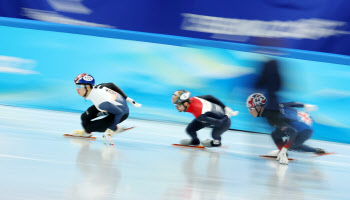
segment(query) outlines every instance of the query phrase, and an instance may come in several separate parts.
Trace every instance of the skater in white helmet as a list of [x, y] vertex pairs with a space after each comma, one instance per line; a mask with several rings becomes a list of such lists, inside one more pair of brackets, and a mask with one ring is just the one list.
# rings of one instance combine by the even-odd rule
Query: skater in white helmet
[[[230, 128], [231, 122], [230, 117], [238, 115], [238, 111], [234, 111], [230, 108], [226, 106], [219, 100], [211, 95], [207, 95], [192, 97], [189, 91], [183, 90], [178, 90], [173, 93], [171, 101], [179, 112], [188, 112], [193, 114], [195, 118], [187, 127], [186, 130], [187, 134], [192, 138], [190, 139], [185, 139], [180, 142], [183, 145], [192, 145], [197, 146], [201, 143], [206, 147], [217, 147], [221, 146], [221, 135]], [[197, 136], [197, 131], [208, 126], [213, 126], [212, 136], [213, 140], [209, 139], [200, 142], [199, 138]]]
[[[112, 136], [120, 132], [124, 131], [124, 127], [117, 125], [127, 119], [129, 114], [129, 110], [128, 106], [126, 102], [130, 103], [136, 107], [141, 107], [141, 104], [137, 103], [132, 99], [125, 94], [122, 90], [113, 83], [104, 83], [95, 85], [95, 79], [90, 74], [82, 73], [77, 76], [74, 81], [76, 85], [76, 89], [78, 94], [86, 99], [91, 100], [94, 105], [88, 108], [81, 116], [83, 130], [77, 130], [73, 131], [72, 135], [82, 137], [91, 137], [92, 133], [90, 132], [104, 132], [105, 143], [113, 144]], [[99, 117], [104, 115], [108, 115], [101, 119], [95, 119]]]

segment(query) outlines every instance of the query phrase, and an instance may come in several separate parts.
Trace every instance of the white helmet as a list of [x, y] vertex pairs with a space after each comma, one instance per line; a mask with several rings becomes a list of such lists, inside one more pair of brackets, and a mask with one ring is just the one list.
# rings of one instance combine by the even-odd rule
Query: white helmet
[[177, 90], [179, 91], [175, 91], [172, 96], [171, 100], [173, 104], [178, 104], [183, 102], [189, 99], [191, 95], [192, 94], [188, 91], [184, 90]]
[[254, 93], [252, 94], [247, 98], [246, 105], [248, 108], [252, 108], [258, 106], [263, 106], [267, 103], [267, 99], [266, 98], [263, 94], [259, 93]]

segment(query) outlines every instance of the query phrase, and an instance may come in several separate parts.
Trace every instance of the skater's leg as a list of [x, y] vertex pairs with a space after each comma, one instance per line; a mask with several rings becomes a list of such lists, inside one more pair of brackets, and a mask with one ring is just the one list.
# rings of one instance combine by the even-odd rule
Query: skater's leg
[[203, 146], [208, 147], [217, 147], [221, 146], [221, 135], [230, 128], [231, 122], [231, 120], [226, 116], [220, 120], [222, 120], [222, 121], [219, 126], [214, 126], [213, 129], [212, 134], [213, 140], [209, 139], [202, 141]]
[[279, 129], [275, 129], [271, 134], [271, 136], [274, 142], [280, 151], [285, 144], [285, 141], [283, 141], [283, 137], [284, 133], [280, 130]]
[[220, 120], [222, 121], [220, 126], [214, 126], [212, 133], [212, 136], [214, 140], [218, 140], [221, 141], [221, 135], [230, 128], [231, 124], [231, 120], [226, 116]]
[[298, 134], [295, 140], [292, 145], [291, 144], [290, 150], [293, 150], [307, 152], [311, 152], [316, 153], [316, 148], [311, 147], [304, 144], [304, 142], [310, 138], [311, 138], [313, 131], [308, 129], [307, 129], [298, 133]]
[[209, 112], [199, 116], [197, 119], [199, 121], [213, 125], [214, 127], [213, 126], [212, 136], [214, 140], [209, 139], [205, 140], [202, 141], [202, 144], [207, 147], [216, 147], [221, 146], [221, 135], [230, 128], [231, 122], [231, 120], [225, 115], [220, 115], [210, 112]]
[[205, 127], [206, 127], [207, 124], [205, 124], [196, 120], [195, 118], [187, 127], [186, 129], [186, 133], [192, 138], [192, 143], [197, 145], [201, 143], [200, 142], [197, 136], [197, 131]]
[[113, 122], [108, 128], [114, 131], [116, 130], [117, 124], [121, 123], [123, 121], [128, 118], [129, 114], [129, 109], [127, 105], [123, 103], [124, 104], [118, 105], [112, 104], [108, 102], [105, 102], [100, 105], [101, 110], [102, 109], [108, 111], [108, 113], [112, 113], [114, 116]]
[[109, 115], [104, 118], [97, 120], [91, 121], [96, 118], [98, 113], [101, 112], [94, 106], [92, 106], [88, 108], [86, 112], [85, 112], [81, 115], [82, 125], [86, 132], [104, 132], [110, 125], [113, 121], [114, 116], [113, 115]]

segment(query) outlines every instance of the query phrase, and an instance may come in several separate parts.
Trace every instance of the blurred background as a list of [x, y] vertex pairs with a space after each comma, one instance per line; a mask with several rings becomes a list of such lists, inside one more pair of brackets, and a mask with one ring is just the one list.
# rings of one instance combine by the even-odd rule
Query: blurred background
[[[316, 122], [313, 139], [350, 143], [350, 120], [347, 116], [347, 107], [350, 103], [350, 88], [348, 84], [350, 76], [350, 26], [350, 2], [345, 0], [320, 0], [288, 1], [284, 0], [244, 1], [220, 0], [216, 1], [202, 0], [171, 1], [151, 0], [147, 1], [83, 0], [0, 0], [0, 104], [15, 106], [74, 112], [82, 112], [92, 104], [78, 96], [75, 90], [73, 79], [80, 73], [88, 73], [94, 76], [97, 83], [113, 82], [124, 90], [126, 94], [144, 106], [140, 109], [135, 109], [131, 106], [131, 118], [183, 123], [187, 123], [193, 118], [191, 114], [178, 113], [170, 101], [171, 95], [175, 90], [184, 89], [191, 91], [194, 96], [212, 94], [234, 109], [240, 111], [240, 115], [232, 119], [232, 129], [265, 133], [269, 133], [271, 128], [260, 119], [253, 119], [245, 106], [246, 97], [253, 92], [253, 84], [261, 72], [263, 64], [272, 59], [278, 60], [281, 77], [283, 84], [278, 93], [282, 102], [295, 101], [316, 105], [320, 108], [311, 114]], [[266, 39], [278, 39], [279, 42], [257, 42]]]

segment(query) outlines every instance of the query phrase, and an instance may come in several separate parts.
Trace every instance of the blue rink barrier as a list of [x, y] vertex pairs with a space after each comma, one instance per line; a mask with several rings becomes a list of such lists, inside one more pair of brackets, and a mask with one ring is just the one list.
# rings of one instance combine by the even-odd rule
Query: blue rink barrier
[[35, 108], [81, 112], [91, 105], [91, 101], [85, 101], [77, 95], [73, 81], [76, 75], [84, 72], [92, 74], [98, 83], [113, 82], [123, 89], [128, 96], [143, 104], [142, 108], [137, 109], [131, 106], [131, 117], [136, 118], [187, 123], [194, 118], [188, 113], [178, 113], [170, 101], [171, 95], [175, 90], [184, 89], [191, 91], [194, 96], [199, 95], [212, 94], [234, 109], [240, 111], [240, 115], [232, 119], [232, 129], [269, 133], [271, 130], [262, 119], [252, 118], [245, 106], [245, 100], [252, 91], [250, 86], [257, 75], [263, 62], [270, 58], [278, 59], [281, 65], [284, 87], [279, 94], [284, 101], [296, 101], [318, 105], [320, 110], [311, 113], [316, 122], [313, 138], [338, 142], [350, 143], [350, 120], [347, 116], [346, 106], [350, 103], [350, 89], [348, 85], [350, 74], [349, 65], [350, 57], [321, 53], [283, 49], [284, 56], [269, 56], [252, 52], [255, 46], [145, 33], [125, 31], [112, 29], [75, 26], [16, 19], [0, 18], [0, 85], [0, 104]]

